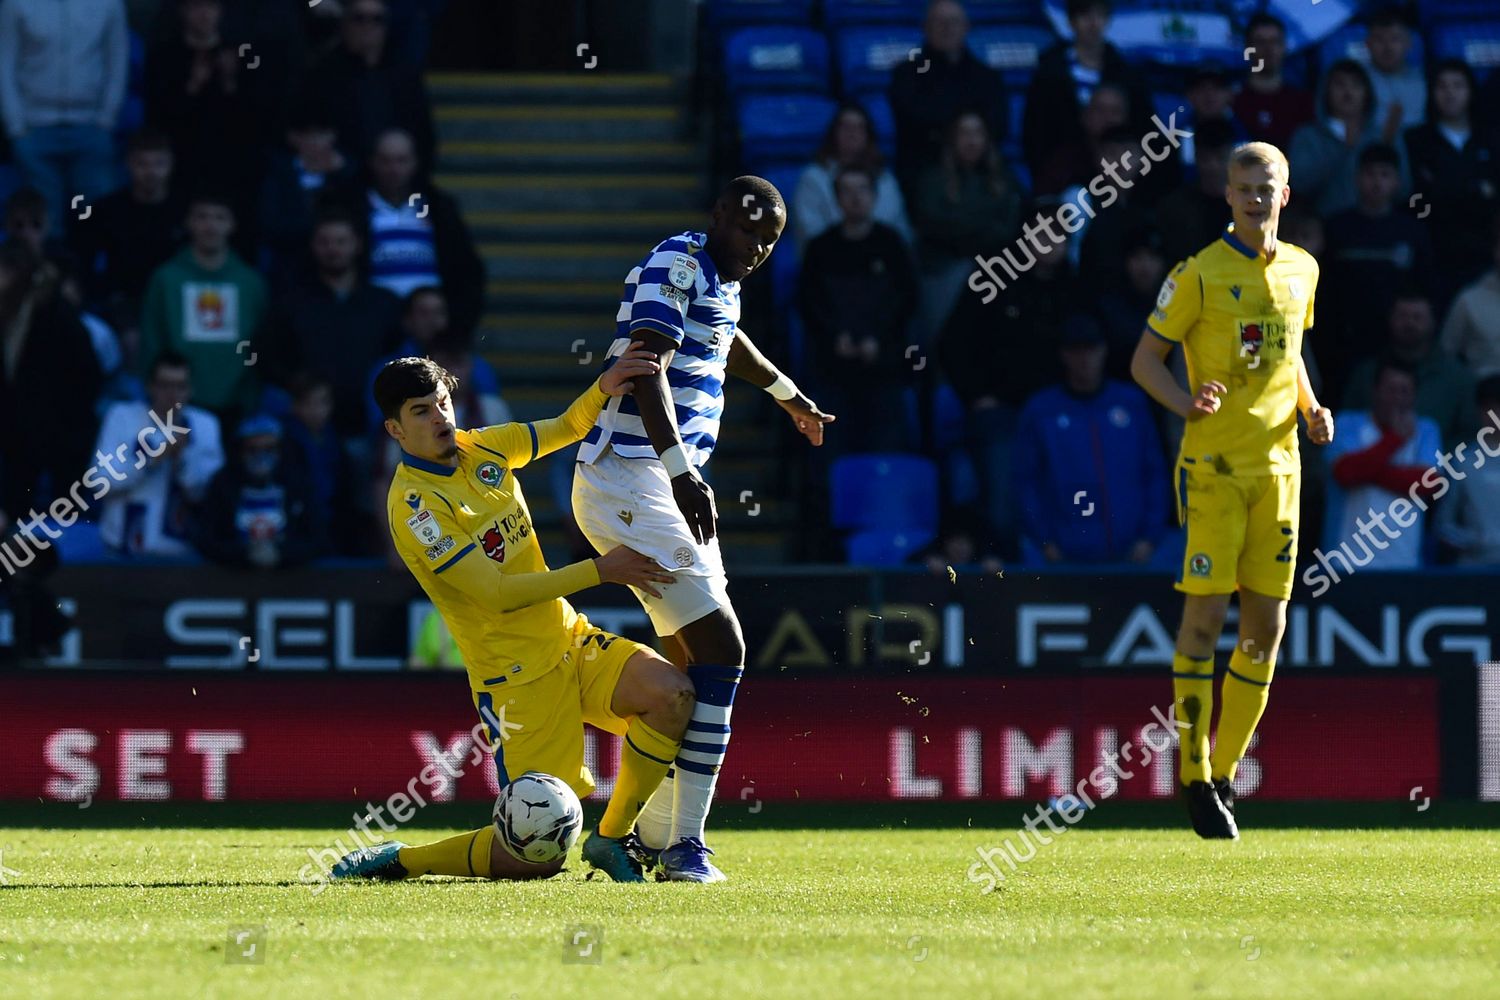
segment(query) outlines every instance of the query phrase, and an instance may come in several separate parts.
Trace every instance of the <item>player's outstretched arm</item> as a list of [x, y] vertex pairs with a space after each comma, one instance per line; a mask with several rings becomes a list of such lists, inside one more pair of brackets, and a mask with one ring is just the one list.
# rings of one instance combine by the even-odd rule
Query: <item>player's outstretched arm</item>
[[797, 429], [815, 446], [822, 446], [824, 434], [824, 425], [835, 421], [835, 415], [825, 413], [798, 389], [793, 382], [769, 362], [742, 330], [737, 330], [731, 343], [725, 371], [770, 393], [791, 417]]
[[679, 342], [665, 333], [642, 327], [634, 332], [646, 350], [656, 353], [660, 359], [660, 370], [655, 376], [635, 379], [633, 394], [648, 438], [668, 472], [675, 501], [689, 529], [700, 544], [705, 544], [715, 536], [717, 514], [712, 491], [689, 462], [683, 450], [667, 373]]
[[[404, 562], [426, 587], [436, 582], [453, 587], [483, 607], [510, 612], [558, 598], [565, 597], [604, 582], [616, 582], [636, 586], [660, 598], [654, 585], [671, 583], [673, 579], [665, 569], [647, 557], [621, 547], [597, 559], [582, 560], [559, 569], [533, 573], [504, 573], [500, 565], [485, 557], [474, 543], [457, 544], [466, 537], [441, 502], [423, 505], [420, 516], [436, 522], [437, 541], [425, 547], [427, 527], [408, 521], [409, 537], [399, 527], [392, 533]], [[392, 519], [400, 516], [400, 511], [391, 510]]]
[[482, 445], [507, 457], [512, 467], [518, 469], [537, 459], [580, 441], [587, 434], [610, 397], [627, 394], [637, 379], [655, 374], [659, 369], [655, 354], [642, 350], [638, 342], [632, 344], [609, 369], [574, 401], [561, 416], [532, 422], [503, 424], [477, 432]]
[[1138, 384], [1156, 401], [1185, 420], [1196, 420], [1210, 415], [1218, 410], [1220, 403], [1219, 396], [1227, 391], [1223, 384], [1215, 381], [1205, 382], [1195, 395], [1190, 395], [1180, 387], [1167, 364], [1166, 360], [1175, 344], [1148, 329], [1143, 332], [1131, 362], [1131, 374]]
[[537, 439], [536, 458], [546, 455], [582, 440], [592, 427], [609, 398], [626, 395], [633, 390], [636, 380], [656, 375], [660, 370], [656, 353], [643, 350], [640, 342], [636, 341], [559, 417], [538, 421], [533, 424]]

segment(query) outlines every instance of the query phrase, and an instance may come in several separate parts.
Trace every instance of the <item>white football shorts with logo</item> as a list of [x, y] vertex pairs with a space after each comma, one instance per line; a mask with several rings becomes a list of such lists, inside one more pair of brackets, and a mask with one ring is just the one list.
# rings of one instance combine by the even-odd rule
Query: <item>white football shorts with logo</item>
[[583, 534], [602, 555], [621, 544], [652, 558], [672, 572], [676, 582], [659, 588], [664, 596], [659, 600], [634, 587], [630, 588], [649, 616], [658, 635], [670, 635], [719, 608], [729, 608], [727, 582], [718, 536], [701, 545], [694, 539], [674, 499], [666, 469], [659, 460], [622, 458], [610, 447], [592, 463], [576, 462], [572, 493], [573, 513]]

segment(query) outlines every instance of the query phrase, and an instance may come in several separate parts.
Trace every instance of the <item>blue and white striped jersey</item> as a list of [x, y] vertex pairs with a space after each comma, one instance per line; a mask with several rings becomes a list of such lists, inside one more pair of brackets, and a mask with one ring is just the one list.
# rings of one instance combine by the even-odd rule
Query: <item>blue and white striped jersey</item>
[[[699, 232], [686, 232], [659, 243], [627, 276], [617, 319], [617, 331], [603, 365], [606, 371], [642, 330], [650, 329], [671, 337], [678, 345], [667, 372], [685, 456], [697, 468], [707, 463], [718, 437], [723, 407], [723, 387], [730, 344], [735, 335], [741, 307], [739, 283], [720, 281], [714, 264], [706, 252], [706, 234]], [[577, 459], [592, 464], [608, 445], [624, 458], [656, 458], [656, 452], [647, 437], [634, 396], [612, 398], [582, 443]]]

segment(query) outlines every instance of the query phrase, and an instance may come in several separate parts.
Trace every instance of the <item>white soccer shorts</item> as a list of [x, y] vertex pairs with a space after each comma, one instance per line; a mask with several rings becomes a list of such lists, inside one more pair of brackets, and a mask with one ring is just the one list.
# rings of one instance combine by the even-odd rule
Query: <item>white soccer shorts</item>
[[722, 555], [717, 536], [705, 545], [695, 541], [673, 498], [669, 475], [657, 459], [625, 459], [608, 448], [592, 463], [576, 463], [572, 494], [573, 513], [585, 537], [602, 554], [621, 544], [652, 558], [672, 572], [676, 582], [660, 588], [664, 597], [657, 599], [634, 587], [630, 588], [648, 614], [658, 635], [668, 636], [717, 609], [730, 607]]

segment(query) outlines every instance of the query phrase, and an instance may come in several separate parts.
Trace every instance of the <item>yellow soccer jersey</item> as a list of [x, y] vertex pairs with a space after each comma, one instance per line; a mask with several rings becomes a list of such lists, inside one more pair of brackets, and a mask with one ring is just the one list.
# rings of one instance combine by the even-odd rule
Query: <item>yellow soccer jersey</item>
[[1312, 328], [1319, 267], [1311, 255], [1295, 245], [1279, 241], [1271, 262], [1236, 239], [1232, 224], [1219, 240], [1179, 264], [1165, 280], [1147, 326], [1157, 336], [1183, 345], [1193, 393], [1206, 381], [1220, 381], [1227, 389], [1218, 412], [1204, 419], [1187, 422], [1180, 455], [1233, 475], [1287, 474], [1300, 471], [1296, 428], [1298, 373], [1304, 333]]
[[577, 615], [563, 596], [600, 582], [592, 559], [549, 573], [515, 471], [535, 459], [582, 439], [609, 397], [595, 384], [559, 418], [455, 432], [459, 460], [456, 468], [403, 453], [387, 496], [390, 528], [396, 548], [444, 619], [461, 653], [474, 691], [494, 691], [496, 686], [524, 684], [557, 667], [569, 645]]

